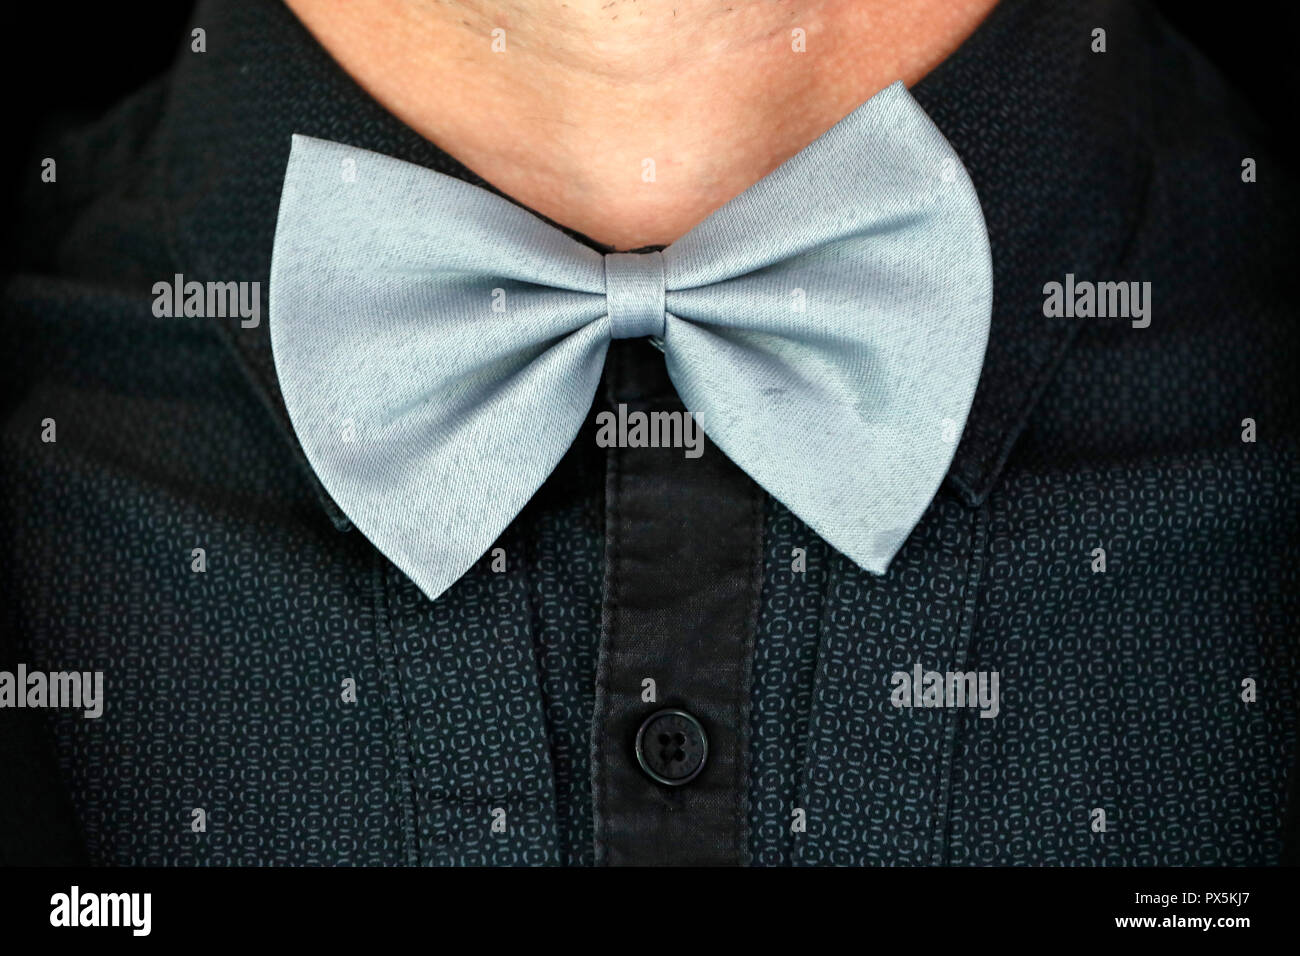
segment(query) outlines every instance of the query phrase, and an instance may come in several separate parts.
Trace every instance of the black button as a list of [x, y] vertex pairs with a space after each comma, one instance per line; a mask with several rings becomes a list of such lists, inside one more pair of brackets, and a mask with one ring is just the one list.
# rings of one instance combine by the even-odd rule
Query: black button
[[638, 762], [648, 776], [660, 783], [669, 786], [680, 786], [693, 780], [702, 770], [707, 760], [708, 749], [707, 736], [700, 722], [692, 715], [682, 710], [666, 709], [650, 715], [642, 724], [636, 736], [635, 749]]

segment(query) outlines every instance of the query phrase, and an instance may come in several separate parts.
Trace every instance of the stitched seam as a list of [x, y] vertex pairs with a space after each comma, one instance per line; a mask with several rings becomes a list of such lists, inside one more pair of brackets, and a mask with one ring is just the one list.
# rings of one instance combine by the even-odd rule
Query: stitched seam
[[[411, 738], [406, 706], [397, 665], [397, 655], [391, 627], [382, 555], [372, 548], [372, 589], [376, 616], [375, 627], [380, 653], [381, 672], [394, 693], [388, 696], [389, 706], [390, 741], [398, 760], [398, 771], [393, 777], [398, 802], [402, 817], [402, 829], [406, 847], [406, 866], [420, 866], [418, 815]], [[404, 776], [407, 786], [403, 795], [401, 783]]]
[[798, 840], [793, 833], [786, 832], [791, 844], [791, 866], [799, 864], [804, 843], [811, 835], [811, 783], [814, 765], [818, 758], [816, 744], [817, 728], [821, 718], [818, 704], [819, 694], [826, 684], [826, 668], [829, 657], [829, 643], [831, 639], [831, 597], [840, 578], [846, 560], [829, 546], [826, 548], [827, 562], [826, 580], [824, 585], [816, 664], [810, 695], [804, 757], [796, 798], [810, 820], [804, 835], [804, 841]]
[[620, 618], [622, 573], [621, 568], [622, 532], [620, 507], [623, 490], [622, 451], [616, 449], [612, 456], [613, 497], [606, 509], [614, 529], [608, 535], [611, 552], [609, 567], [610, 579], [607, 586], [609, 609], [609, 621], [606, 644], [602, 654], [601, 701], [597, 738], [599, 750], [597, 767], [601, 784], [600, 799], [600, 830], [598, 848], [607, 863], [607, 843], [609, 835], [609, 822], [607, 813], [608, 771], [605, 761], [607, 748], [606, 733], [611, 706], [611, 680], [613, 649], [617, 640]]
[[551, 851], [552, 865], [564, 865], [569, 862], [561, 846], [559, 790], [554, 748], [553, 744], [555, 739], [548, 711], [539, 656], [540, 610], [541, 595], [535, 591], [532, 570], [536, 565], [536, 556], [529, 544], [537, 537], [537, 517], [532, 513], [519, 522], [519, 527], [508, 530], [512, 548], [516, 543], [521, 557], [515, 572], [524, 591], [522, 604], [528, 609], [528, 630], [525, 640], [528, 649], [536, 690], [536, 706], [538, 710], [535, 719], [541, 728], [543, 753], [549, 770], [550, 782], [550, 818], [554, 837]]
[[[967, 554], [965, 582], [963, 586], [961, 627], [955, 638], [951, 656], [954, 670], [963, 671], [974, 640], [974, 623], [978, 601], [978, 591], [987, 545], [987, 504], [981, 504], [972, 514], [971, 539]], [[948, 815], [950, 811], [956, 740], [960, 721], [964, 715], [958, 708], [947, 708], [945, 714], [944, 740], [939, 765], [940, 780], [932, 814], [933, 820], [931, 865], [940, 866], [946, 863]]]
[[750, 793], [750, 770], [752, 669], [763, 586], [764, 493], [751, 481], [751, 521], [755, 530], [751, 533], [750, 551], [748, 560], [751, 600], [739, 649], [740, 685], [737, 711], [738, 749], [736, 764], [736, 784], [738, 798], [736, 802], [736, 824], [737, 858], [740, 865], [747, 866], [752, 862], [749, 827]]
[[[608, 821], [606, 811], [608, 784], [604, 760], [606, 751], [605, 732], [610, 706], [610, 660], [617, 633], [619, 609], [621, 574], [619, 568], [621, 553], [620, 505], [622, 484], [621, 450], [612, 447], [607, 452], [605, 519], [606, 572], [604, 586], [601, 645], [598, 657], [596, 681], [596, 704], [594, 708], [592, 728], [593, 831], [594, 861], [597, 866], [608, 865]], [[611, 377], [611, 384], [616, 383], [616, 377]]]

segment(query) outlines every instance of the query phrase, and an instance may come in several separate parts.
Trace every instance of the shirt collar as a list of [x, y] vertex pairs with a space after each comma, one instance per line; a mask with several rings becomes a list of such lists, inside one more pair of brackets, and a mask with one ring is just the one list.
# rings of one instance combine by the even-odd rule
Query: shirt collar
[[[1068, 0], [1004, 0], [969, 39], [911, 91], [960, 154], [978, 190], [989, 232], [994, 268], [994, 313], [982, 377], [947, 482], [970, 505], [984, 501], [1077, 328], [1043, 320], [1042, 285], [1067, 273], [1094, 275], [1119, 263], [1138, 217], [1146, 181], [1146, 160], [1126, 105], [1142, 79], [1123, 52], [1095, 54], [1089, 49], [1092, 24], [1104, 22], [1117, 38], [1134, 22], [1127, 3], [1079, 3]], [[159, 135], [170, 221], [178, 259], [198, 280], [261, 281], [263, 314], [279, 196], [292, 134], [300, 133], [383, 153], [500, 192], [383, 109], [338, 66], [282, 3], [272, 0], [229, 4], [203, 0], [192, 21], [207, 31], [207, 53], [184, 52], [173, 70]], [[295, 440], [277, 381], [266, 321], [252, 328], [214, 319], [283, 431], [336, 526], [346, 529], [348, 521], [319, 484]], [[565, 228], [565, 233], [603, 252], [607, 248]]]
[[[985, 500], [1078, 326], [1047, 321], [1043, 314], [1043, 284], [1070, 273], [1092, 277], [1118, 267], [1136, 227], [1145, 198], [1148, 166], [1132, 104], [1144, 81], [1140, 67], [1136, 5], [1123, 3], [1003, 1], [965, 44], [911, 91], [965, 162], [980, 199], [990, 238], [994, 275], [993, 315], [983, 371], [961, 441], [948, 474], [948, 482], [969, 505]], [[1092, 29], [1103, 22], [1111, 36], [1111, 53], [1092, 53]]]

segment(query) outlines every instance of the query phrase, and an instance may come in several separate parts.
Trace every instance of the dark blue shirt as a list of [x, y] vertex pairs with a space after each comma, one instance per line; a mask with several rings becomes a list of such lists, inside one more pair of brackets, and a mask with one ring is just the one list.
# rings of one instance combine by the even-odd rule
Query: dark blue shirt
[[[208, 52], [180, 51], [173, 69], [98, 122], [41, 148], [59, 161], [57, 183], [33, 182], [14, 233], [30, 239], [3, 288], [0, 413], [0, 608], [5, 668], [104, 673], [104, 714], [3, 709], [5, 781], [0, 787], [0, 851], [9, 861], [88, 858], [107, 864], [548, 864], [721, 862], [767, 864], [1268, 864], [1282, 859], [1297, 710], [1297, 421], [1294, 179], [1211, 67], [1155, 16], [1136, 4], [1004, 1], [960, 50], [912, 90], [965, 161], [985, 208], [995, 268], [994, 320], [982, 380], [948, 479], [885, 576], [871, 576], [841, 557], [709, 446], [696, 468], [680, 451], [598, 448], [592, 424], [502, 540], [504, 570], [487, 557], [432, 603], [355, 531], [319, 487], [296, 444], [277, 387], [265, 320], [155, 316], [152, 289], [159, 281], [267, 282], [278, 195], [293, 132], [371, 149], [488, 186], [371, 101], [278, 2], [200, 5]], [[668, 705], [696, 712], [718, 745], [697, 781], [666, 789], [638, 771], [630, 737], [645, 714]], [[1151, 322], [1044, 315], [1045, 285], [1066, 280], [1151, 283]], [[657, 352], [640, 342], [618, 342], [591, 415], [617, 404], [679, 409]], [[928, 705], [929, 673], [997, 676], [997, 707]], [[1091, 50], [1095, 26], [1107, 28], [1108, 52]]]

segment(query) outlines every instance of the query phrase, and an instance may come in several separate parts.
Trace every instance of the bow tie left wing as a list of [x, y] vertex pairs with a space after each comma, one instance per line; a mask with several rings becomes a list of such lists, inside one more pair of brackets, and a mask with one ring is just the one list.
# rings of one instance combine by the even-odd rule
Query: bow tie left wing
[[270, 280], [270, 332], [281, 390], [301, 446], [325, 488], [357, 527], [432, 599], [452, 584], [486, 551], [548, 476], [580, 430], [597, 388], [609, 340], [603, 258], [513, 204], [481, 189], [418, 166], [336, 143], [295, 135], [281, 199]]

